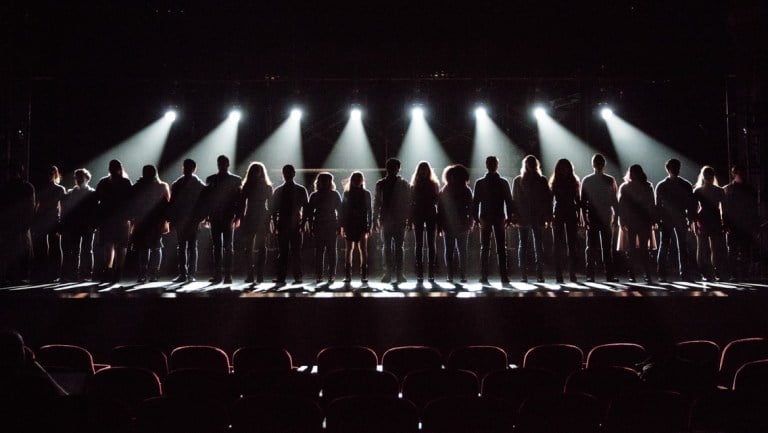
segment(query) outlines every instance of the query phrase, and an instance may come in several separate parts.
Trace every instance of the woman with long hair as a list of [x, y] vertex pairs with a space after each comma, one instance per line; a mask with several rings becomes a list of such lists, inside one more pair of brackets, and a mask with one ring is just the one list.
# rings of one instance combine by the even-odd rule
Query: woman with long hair
[[34, 280], [47, 281], [57, 281], [60, 276], [62, 265], [62, 255], [60, 219], [61, 204], [67, 190], [60, 184], [61, 174], [57, 166], [53, 165], [49, 167], [47, 182], [36, 188], [36, 207], [32, 227], [32, 232], [34, 256]]
[[345, 283], [351, 282], [351, 272], [355, 250], [357, 250], [360, 258], [361, 281], [365, 284], [368, 280], [368, 246], [367, 242], [372, 223], [372, 214], [371, 193], [365, 187], [365, 179], [363, 173], [355, 170], [350, 176], [343, 197], [340, 218], [342, 236], [345, 238], [346, 246]]
[[694, 191], [694, 196], [698, 203], [698, 209], [695, 222], [695, 231], [697, 242], [697, 264], [705, 280], [711, 281], [720, 279], [725, 265], [725, 241], [721, 209], [724, 198], [724, 190], [719, 185], [716, 177], [714, 168], [710, 166], [704, 166], [701, 170]]
[[240, 228], [242, 234], [242, 243], [247, 260], [247, 272], [246, 283], [263, 282], [267, 251], [266, 243], [269, 230], [269, 215], [268, 204], [272, 196], [273, 188], [266, 168], [263, 163], [255, 161], [251, 162], [243, 179], [241, 191], [241, 204], [243, 211]]
[[628, 267], [629, 281], [635, 282], [635, 267], [640, 263], [644, 273], [646, 283], [651, 281], [650, 266], [648, 251], [652, 233], [652, 226], [656, 220], [654, 193], [652, 184], [648, 181], [647, 176], [640, 165], [635, 164], [629, 168], [619, 189], [619, 223], [622, 229], [628, 236], [630, 259], [630, 263]]
[[528, 155], [522, 160], [521, 174], [513, 180], [512, 198], [517, 210], [517, 221], [519, 237], [518, 256], [522, 282], [527, 280], [527, 269], [529, 242], [529, 235], [533, 236], [533, 243], [537, 282], [544, 282], [543, 269], [543, 253], [542, 236], [545, 225], [552, 220], [552, 194], [546, 178], [542, 175], [539, 161], [534, 155]]
[[[445, 168], [442, 176], [444, 184], [439, 194], [438, 207], [438, 231], [443, 233], [445, 246], [444, 251], [444, 257], [447, 273], [447, 281], [453, 282], [454, 276], [459, 275], [460, 282], [465, 283], [466, 279], [467, 256], [468, 236], [473, 224], [472, 212], [473, 198], [472, 191], [469, 185], [470, 175], [468, 169], [459, 163]], [[458, 252], [458, 268], [453, 258]]]
[[170, 199], [170, 189], [167, 183], [161, 181], [158, 175], [156, 167], [152, 165], [144, 165], [142, 172], [142, 177], [138, 179], [133, 188], [133, 211], [134, 229], [132, 235], [133, 249], [138, 252], [139, 269], [137, 283], [143, 283], [147, 281], [153, 282], [158, 280], [159, 272], [162, 259], [162, 235], [166, 233], [165, 219], [167, 206]]
[[580, 181], [574, 170], [572, 163], [567, 159], [559, 159], [556, 164], [554, 171], [550, 179], [550, 186], [554, 199], [554, 209], [553, 230], [556, 279], [557, 283], [563, 283], [563, 273], [564, 259], [567, 251], [570, 282], [576, 282], [576, 255], [577, 233], [580, 211]]
[[411, 181], [411, 213], [410, 224], [414, 230], [415, 236], [415, 255], [416, 261], [415, 266], [418, 282], [423, 282], [423, 258], [424, 238], [426, 234], [428, 254], [428, 280], [434, 283], [434, 274], [436, 266], [436, 245], [435, 241], [437, 220], [437, 205], [439, 193], [439, 182], [429, 162], [421, 161], [413, 174]]
[[314, 184], [314, 192], [310, 195], [304, 219], [309, 223], [310, 231], [314, 239], [315, 249], [315, 259], [316, 281], [319, 285], [322, 281], [323, 271], [327, 269], [328, 283], [335, 282], [337, 263], [337, 237], [339, 230], [339, 214], [341, 210], [341, 198], [336, 190], [333, 174], [327, 172], [320, 172], [316, 177]]

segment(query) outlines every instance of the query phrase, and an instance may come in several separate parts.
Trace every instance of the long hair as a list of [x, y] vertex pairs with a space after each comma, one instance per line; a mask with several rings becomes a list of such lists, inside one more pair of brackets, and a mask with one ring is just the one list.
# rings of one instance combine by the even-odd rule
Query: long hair
[[556, 164], [552, 175], [550, 178], [550, 187], [553, 191], [560, 188], [564, 189], [573, 188], [578, 191], [580, 179], [574, 172], [574, 167], [570, 160], [564, 158], [558, 160]]
[[316, 177], [314, 183], [314, 187], [315, 191], [326, 190], [335, 191], [336, 187], [333, 175], [329, 172], [319, 172]]
[[460, 164], [455, 164], [445, 168], [442, 174], [442, 180], [445, 186], [445, 187], [452, 186], [467, 186], [470, 179], [470, 175], [468, 169], [464, 165]]
[[533, 155], [528, 155], [522, 160], [521, 171], [521, 176], [526, 177], [535, 174], [542, 175], [540, 163], [538, 159]]
[[358, 187], [364, 190], [365, 186], [365, 177], [361, 171], [354, 171], [350, 176], [345, 182], [345, 190], [348, 191], [352, 188]]
[[432, 168], [428, 161], [420, 161], [417, 167], [412, 176], [411, 181], [411, 186], [415, 186], [423, 182], [428, 182], [439, 186], [439, 181]]
[[630, 166], [623, 180], [628, 183], [635, 183], [635, 182], [644, 184], [648, 184], [648, 179], [646, 174], [641, 166], [637, 164], [633, 164], [635, 165]]
[[271, 181], [268, 175], [267, 170], [264, 164], [257, 161], [252, 161], [249, 165], [242, 182], [242, 186], [245, 190], [258, 185], [271, 187], [272, 185]]
[[709, 166], [704, 166], [700, 171], [695, 187], [697, 188], [709, 185], [719, 186], [718, 180], [715, 176], [715, 171], [713, 167]]
[[59, 168], [55, 165], [51, 165], [53, 166], [50, 166], [49, 174], [50, 178], [49, 178], [53, 183], [57, 185], [60, 184], [61, 178], [61, 174]]
[[159, 183], [160, 179], [156, 167], [153, 165], [145, 165], [142, 169], [142, 176], [139, 180], [143, 183], [151, 182], [154, 183]]

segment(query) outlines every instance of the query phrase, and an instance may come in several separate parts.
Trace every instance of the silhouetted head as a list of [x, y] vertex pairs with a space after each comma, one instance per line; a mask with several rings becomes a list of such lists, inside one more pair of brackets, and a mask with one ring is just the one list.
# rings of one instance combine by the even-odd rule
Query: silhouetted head
[[359, 171], [354, 171], [351, 175], [349, 179], [349, 187], [352, 188], [352, 187], [357, 188], [364, 188], [365, 186], [365, 179], [363, 173]]
[[533, 155], [528, 155], [523, 159], [522, 164], [521, 171], [521, 175], [525, 176], [528, 175], [537, 174], [541, 175], [541, 172], [539, 160]]
[[59, 184], [61, 180], [61, 174], [58, 167], [54, 165], [51, 165], [49, 169], [49, 180], [55, 184]]
[[700, 171], [696, 185], [698, 187], [709, 185], [713, 185], [718, 186], [717, 180], [715, 176], [715, 171], [713, 167], [709, 166], [704, 166]]
[[397, 175], [399, 171], [401, 166], [401, 162], [398, 159], [394, 158], [390, 158], [386, 161], [385, 165], [386, 171], [388, 176], [393, 176]]
[[647, 183], [647, 176], [643, 169], [640, 165], [636, 164], [631, 166], [630, 166], [625, 177], [625, 181], [632, 183], [636, 182], [643, 183]]
[[115, 159], [116, 160], [111, 160], [109, 163], [109, 174], [113, 177], [123, 177], [124, 173], [123, 167], [121, 162], [120, 161]]
[[675, 177], [679, 175], [681, 168], [681, 162], [677, 159], [673, 158], [671, 159], [670, 159], [666, 162], [665, 167], [667, 172], [670, 176]]
[[485, 161], [486, 169], [490, 172], [494, 173], [498, 170], [499, 162], [498, 158], [495, 156], [488, 156]]
[[289, 164], [288, 164], [284, 166], [283, 165], [282, 171], [283, 177], [286, 182], [291, 182], [295, 179], [296, 171], [293, 165]]
[[228, 157], [225, 155], [220, 155], [217, 159], [217, 167], [219, 172], [223, 173], [228, 171], [230, 165], [230, 161]]
[[145, 165], [142, 169], [142, 177], [146, 180], [152, 180], [156, 181], [159, 180], [158, 173], [156, 167], [153, 165]]
[[554, 171], [550, 179], [550, 186], [570, 185], [578, 188], [579, 179], [575, 174], [573, 165], [570, 160], [563, 158], [558, 160], [555, 166]]
[[445, 185], [464, 185], [468, 184], [470, 176], [469, 171], [466, 167], [460, 164], [456, 164], [445, 168], [442, 178]]
[[332, 174], [328, 172], [320, 172], [316, 177], [314, 184], [315, 191], [325, 190], [329, 190], [336, 191], [336, 186], [334, 180], [334, 178]]
[[195, 173], [197, 165], [195, 161], [191, 159], [188, 158], [183, 161], [183, 174], [186, 176], [190, 176]]
[[411, 179], [411, 184], [414, 185], [421, 182], [430, 181], [437, 182], [436, 176], [435, 176], [431, 166], [428, 161], [421, 161], [417, 166], [416, 170], [415, 170]]
[[744, 165], [740, 164], [735, 164], [731, 167], [731, 171], [730, 171], [732, 179], [736, 182], [743, 182], [746, 171]]
[[596, 171], [600, 172], [604, 169], [606, 164], [606, 160], [604, 156], [598, 153], [593, 155], [592, 160], [592, 166]]
[[74, 175], [76, 184], [80, 187], [84, 187], [91, 179], [91, 174], [88, 170], [84, 168], [79, 169], [75, 170]]
[[263, 183], [269, 186], [273, 185], [272, 184], [264, 164], [257, 161], [252, 161], [249, 165], [245, 176], [243, 180], [243, 186], [250, 182]]
[[22, 337], [16, 330], [5, 329], [0, 331], [0, 371], [22, 367], [25, 361], [24, 342]]

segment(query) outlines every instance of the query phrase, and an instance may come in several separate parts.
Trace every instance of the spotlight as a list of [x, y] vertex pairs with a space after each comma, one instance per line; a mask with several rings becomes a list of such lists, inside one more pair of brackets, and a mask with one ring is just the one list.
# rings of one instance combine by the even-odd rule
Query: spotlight
[[546, 110], [542, 107], [538, 106], [534, 108], [533, 113], [534, 117], [538, 120], [543, 118], [547, 114]]
[[177, 116], [176, 112], [172, 110], [170, 110], [166, 112], [164, 116], [165, 119], [171, 122], [173, 122], [176, 120]]
[[475, 109], [475, 116], [476, 118], [485, 117], [487, 116], [487, 111], [484, 107], [480, 106]]
[[607, 120], [608, 119], [612, 117], [614, 113], [613, 112], [611, 108], [605, 107], [601, 109], [600, 113], [603, 119]]
[[358, 120], [361, 119], [362, 112], [361, 111], [359, 108], [353, 108], [350, 112], [350, 118], [354, 120]]
[[235, 121], [235, 122], [239, 122], [242, 116], [241, 112], [238, 110], [231, 110], [229, 114], [229, 119]]
[[302, 116], [302, 112], [300, 109], [296, 108], [293, 108], [290, 113], [290, 117], [295, 119], [300, 120]]
[[422, 118], [424, 115], [424, 111], [422, 107], [418, 106], [414, 107], [413, 107], [411, 111], [412, 117], [418, 117]]

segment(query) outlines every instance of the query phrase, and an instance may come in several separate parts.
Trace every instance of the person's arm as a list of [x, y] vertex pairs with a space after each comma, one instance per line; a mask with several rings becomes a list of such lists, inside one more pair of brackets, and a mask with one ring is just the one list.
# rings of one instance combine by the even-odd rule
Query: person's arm
[[382, 192], [381, 183], [377, 182], [375, 185], [375, 195], [373, 203], [372, 217], [371, 224], [372, 227], [378, 227], [381, 213], [382, 201]]
[[483, 190], [482, 189], [482, 184], [479, 180], [475, 183], [474, 194], [472, 201], [471, 216], [473, 220], [478, 224], [480, 220], [480, 214], [479, 216], [480, 211], [481, 199]]
[[372, 204], [371, 195], [369, 191], [365, 190], [365, 205], [366, 221], [366, 225], [365, 229], [366, 233], [370, 231], [374, 224], [372, 210]]
[[517, 210], [515, 206], [515, 202], [513, 196], [509, 183], [506, 179], [503, 179], [503, 198], [506, 212], [507, 216], [506, 224], [512, 224], [516, 218]]

